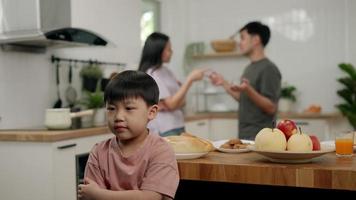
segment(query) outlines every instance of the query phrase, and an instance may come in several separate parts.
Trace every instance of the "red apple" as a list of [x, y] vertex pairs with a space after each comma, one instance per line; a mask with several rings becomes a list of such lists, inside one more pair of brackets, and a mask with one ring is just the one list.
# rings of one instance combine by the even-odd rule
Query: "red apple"
[[320, 142], [318, 138], [316, 138], [318, 137], [314, 135], [310, 135], [310, 137], [312, 141], [313, 147], [313, 151], [316, 151], [321, 149], [320, 144]]
[[285, 119], [281, 121], [277, 124], [277, 128], [281, 130], [284, 134], [287, 140], [292, 136], [292, 135], [297, 133], [297, 127], [294, 121], [287, 119]]

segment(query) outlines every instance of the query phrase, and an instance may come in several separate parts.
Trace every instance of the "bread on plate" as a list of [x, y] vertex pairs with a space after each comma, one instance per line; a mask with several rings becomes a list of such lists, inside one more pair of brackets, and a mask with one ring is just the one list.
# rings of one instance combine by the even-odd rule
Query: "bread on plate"
[[166, 141], [172, 146], [175, 152], [175, 153], [179, 154], [190, 153], [199, 153], [208, 152], [214, 150], [212, 143], [207, 140], [200, 138], [190, 134], [184, 133], [182, 135], [178, 136], [169, 136], [165, 137]]

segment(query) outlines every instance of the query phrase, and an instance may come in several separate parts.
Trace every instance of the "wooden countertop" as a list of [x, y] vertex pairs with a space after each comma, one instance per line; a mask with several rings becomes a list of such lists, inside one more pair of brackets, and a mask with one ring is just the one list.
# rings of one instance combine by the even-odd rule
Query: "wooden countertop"
[[[237, 112], [200, 112], [202, 113], [197, 113], [188, 115], [185, 117], [185, 121], [190, 121], [206, 119], [237, 119], [238, 117]], [[298, 119], [329, 119], [341, 117], [343, 116], [339, 113], [335, 112], [335, 113], [288, 113], [278, 113], [278, 118], [286, 118], [293, 119], [291, 118]]]
[[34, 142], [52, 142], [70, 139], [90, 136], [110, 133], [108, 127], [104, 126], [100, 127], [86, 128], [81, 129], [65, 130], [0, 130], [0, 141], [13, 141]]
[[199, 159], [187, 160], [178, 160], [178, 165], [181, 179], [186, 180], [215, 181], [220, 182], [241, 183], [267, 185], [289, 186], [314, 188], [335, 189], [352, 190], [356, 191], [356, 156], [344, 159], [336, 157], [335, 153], [329, 153], [314, 159], [311, 163], [297, 164], [287, 164], [273, 163], [269, 161], [261, 155], [253, 152], [234, 154], [222, 153], [214, 151]]

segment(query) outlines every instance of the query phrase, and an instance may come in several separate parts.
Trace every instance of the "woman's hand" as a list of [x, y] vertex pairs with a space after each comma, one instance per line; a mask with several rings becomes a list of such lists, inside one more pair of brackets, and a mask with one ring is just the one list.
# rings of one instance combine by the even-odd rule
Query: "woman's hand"
[[218, 72], [211, 72], [209, 76], [210, 79], [212, 84], [216, 86], [219, 86], [223, 84], [224, 83], [224, 79], [222, 75], [217, 73]]
[[207, 71], [207, 69], [194, 69], [188, 76], [187, 80], [189, 81], [190, 80], [191, 82], [199, 80], [202, 80], [204, 76], [205, 71]]
[[98, 184], [94, 181], [88, 178], [85, 178], [84, 181], [85, 184], [80, 184], [78, 187], [78, 198], [81, 200], [93, 200], [95, 199], [95, 195], [100, 188]]
[[163, 102], [158, 106], [161, 108], [161, 111], [165, 110], [175, 110], [182, 107], [185, 103], [185, 98], [187, 93], [189, 89], [192, 85], [194, 81], [202, 80], [204, 76], [205, 71], [207, 71], [207, 69], [201, 68], [199, 69], [194, 69], [188, 76], [186, 80], [175, 94], [164, 99], [163, 98]]

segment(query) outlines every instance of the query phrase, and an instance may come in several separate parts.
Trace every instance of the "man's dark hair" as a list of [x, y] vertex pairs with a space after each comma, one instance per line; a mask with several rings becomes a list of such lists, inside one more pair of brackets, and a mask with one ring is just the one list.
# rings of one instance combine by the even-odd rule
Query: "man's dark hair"
[[251, 35], [258, 35], [260, 38], [263, 45], [264, 46], [266, 46], [268, 43], [271, 35], [270, 30], [268, 26], [261, 23], [262, 22], [255, 21], [247, 24], [243, 27], [241, 28], [239, 32], [241, 32], [244, 30], [245, 30]]
[[159, 97], [159, 91], [158, 86], [154, 79], [149, 75], [144, 72], [131, 70], [127, 70], [120, 73], [116, 75], [112, 78], [108, 84], [105, 89], [104, 96], [104, 101], [110, 103], [117, 101], [122, 101], [126, 99], [132, 98], [136, 98], [141, 97], [146, 103], [149, 106], [153, 105], [158, 103]]

